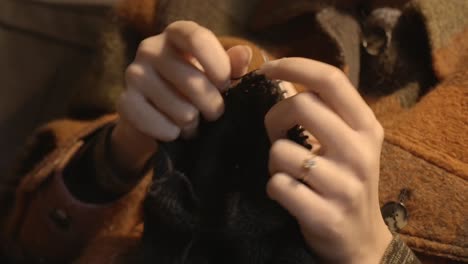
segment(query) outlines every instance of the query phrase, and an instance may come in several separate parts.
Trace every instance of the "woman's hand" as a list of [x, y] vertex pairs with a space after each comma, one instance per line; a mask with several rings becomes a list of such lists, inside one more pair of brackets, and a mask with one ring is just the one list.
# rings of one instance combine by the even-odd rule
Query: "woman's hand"
[[175, 140], [180, 136], [189, 137], [196, 133], [200, 113], [206, 120], [215, 120], [221, 116], [224, 110], [224, 103], [220, 91], [229, 87], [231, 78], [243, 75], [246, 71], [253, 52], [247, 46], [237, 46], [226, 51], [212, 32], [196, 23], [188, 21], [177, 21], [168, 26], [162, 34], [146, 39], [140, 44], [134, 61], [126, 70], [126, 84], [127, 88], [120, 98], [117, 107], [120, 119], [112, 134], [112, 152], [116, 163], [121, 165], [124, 169], [132, 171], [139, 171], [146, 161], [156, 150], [158, 141], [165, 142]]
[[[392, 237], [381, 216], [378, 197], [379, 165], [384, 132], [373, 113], [341, 70], [329, 65], [315, 61], [301, 58], [288, 58], [266, 63], [259, 71], [268, 77], [301, 84], [306, 87], [306, 91], [284, 100], [273, 107], [266, 116], [265, 122], [272, 145], [269, 164], [272, 176], [266, 189], [270, 197], [278, 202], [296, 218], [307, 242], [324, 260], [334, 263], [379, 263]], [[300, 124], [320, 142], [320, 155], [316, 156], [304, 147], [285, 139], [286, 131], [296, 124]]]

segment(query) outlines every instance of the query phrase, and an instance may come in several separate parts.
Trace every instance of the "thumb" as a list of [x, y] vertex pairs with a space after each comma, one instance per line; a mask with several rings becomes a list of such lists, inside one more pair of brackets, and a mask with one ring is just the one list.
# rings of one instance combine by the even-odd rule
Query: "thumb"
[[238, 45], [231, 48], [227, 51], [227, 53], [230, 59], [231, 67], [231, 78], [238, 78], [242, 76], [247, 73], [248, 67], [252, 59], [252, 54], [253, 54], [252, 50], [249, 46], [243, 45]]

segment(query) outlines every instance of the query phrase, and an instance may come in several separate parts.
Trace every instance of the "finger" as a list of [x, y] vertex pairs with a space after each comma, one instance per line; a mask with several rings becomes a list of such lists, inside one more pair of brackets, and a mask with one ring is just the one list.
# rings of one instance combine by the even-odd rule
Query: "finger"
[[171, 84], [195, 106], [203, 115], [208, 121], [216, 120], [224, 111], [224, 104], [223, 99], [218, 89], [207, 78], [205, 74], [194, 66], [176, 54], [170, 47], [166, 47], [167, 50], [151, 60], [152, 67], [159, 73], [162, 78]]
[[354, 131], [347, 126], [340, 117], [321, 101], [318, 97], [311, 93], [301, 93], [281, 101], [271, 108], [265, 117], [265, 124], [271, 143], [280, 138], [284, 138], [288, 130], [295, 125], [299, 124], [312, 133], [325, 148], [326, 150], [331, 149], [338, 149], [350, 142], [352, 135]]
[[202, 66], [209, 80], [219, 89], [223, 90], [227, 88], [231, 75], [231, 70], [229, 57], [217, 38], [211, 31], [191, 21], [177, 21], [168, 26], [165, 32], [170, 43], [183, 53], [191, 54]]
[[192, 56], [187, 54], [188, 55], [184, 56], [187, 61], [189, 62], [198, 69], [203, 72], [204, 71], [203, 67], [198, 61], [195, 57]]
[[234, 79], [238, 78], [246, 74], [248, 70], [248, 68], [252, 58], [252, 50], [249, 46], [243, 45], [239, 45], [231, 48], [227, 51], [227, 53], [230, 59], [231, 67], [231, 78]]
[[151, 66], [137, 63], [134, 63], [127, 68], [126, 75], [127, 87], [132, 87], [138, 90], [160, 111], [164, 114], [179, 127], [184, 127], [194, 122], [198, 118], [199, 112], [195, 107], [186, 100], [174, 92], [173, 89], [152, 70]]
[[316, 155], [324, 155], [325, 152], [320, 143], [315, 136], [308, 131], [306, 130], [305, 129], [302, 133], [306, 138], [307, 139], [307, 143], [311, 145], [312, 147], [313, 148], [309, 150]]
[[199, 118], [196, 118], [194, 121], [182, 128], [181, 135], [181, 137], [185, 139], [189, 139], [193, 138], [197, 135], [199, 122]]
[[267, 192], [270, 198], [276, 201], [299, 221], [306, 221], [311, 223], [328, 214], [328, 202], [314, 192], [308, 187], [292, 177], [284, 173], [277, 173], [272, 176], [267, 185]]
[[341, 70], [330, 65], [316, 61], [302, 58], [284, 58], [266, 63], [261, 67], [260, 72], [272, 79], [279, 79], [293, 82], [305, 85], [308, 90], [319, 95], [323, 102], [328, 105], [352, 128], [356, 130], [367, 129], [372, 128], [375, 123], [375, 117], [372, 111], [365, 102]]
[[[320, 156], [314, 156], [305, 148], [289, 140], [277, 140], [272, 146], [270, 150], [269, 167], [270, 173], [274, 174], [278, 172], [283, 172], [293, 177], [297, 180], [300, 180], [318, 193], [329, 197], [340, 193], [345, 185], [347, 179], [343, 176], [343, 172], [338, 169], [334, 162]], [[304, 169], [304, 162], [310, 157], [315, 164], [314, 168]]]
[[291, 97], [297, 94], [298, 93], [293, 84], [289, 82], [285, 81], [282, 81], [278, 83], [280, 88], [284, 93], [284, 97], [287, 98]]
[[131, 124], [139, 131], [157, 140], [168, 142], [177, 139], [180, 133], [180, 129], [161, 113], [148, 103], [142, 95], [130, 89], [126, 91], [122, 94], [118, 104], [117, 105], [120, 116], [127, 122]]

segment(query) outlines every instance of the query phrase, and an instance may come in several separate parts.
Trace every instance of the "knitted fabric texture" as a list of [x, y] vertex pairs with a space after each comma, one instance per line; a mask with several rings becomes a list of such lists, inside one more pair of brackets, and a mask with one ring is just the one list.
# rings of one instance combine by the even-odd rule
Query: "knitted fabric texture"
[[[144, 206], [145, 226], [143, 237], [146, 258], [158, 263], [315, 263], [313, 255], [308, 249], [302, 238], [299, 228], [295, 220], [276, 203], [267, 197], [265, 187], [269, 177], [267, 165], [270, 145], [263, 122], [264, 116], [272, 106], [284, 97], [276, 82], [268, 80], [263, 76], [252, 73], [247, 75], [234, 87], [224, 94], [226, 109], [224, 114], [217, 122], [201, 122], [199, 136], [192, 140], [180, 140], [173, 143], [164, 144], [157, 156], [154, 179]], [[291, 140], [310, 148], [300, 128], [296, 126], [287, 133]]]

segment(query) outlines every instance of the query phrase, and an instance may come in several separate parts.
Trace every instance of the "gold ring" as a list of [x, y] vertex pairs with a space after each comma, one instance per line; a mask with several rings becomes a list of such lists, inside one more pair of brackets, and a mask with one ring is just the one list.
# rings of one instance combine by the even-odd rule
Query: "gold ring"
[[316, 157], [318, 156], [312, 153], [310, 154], [312, 155], [303, 160], [302, 167], [305, 171], [306, 170], [303, 174], [302, 172], [302, 176], [300, 179], [302, 182], [307, 184], [307, 178], [309, 177], [309, 173], [311, 169], [317, 166], [317, 164]]

